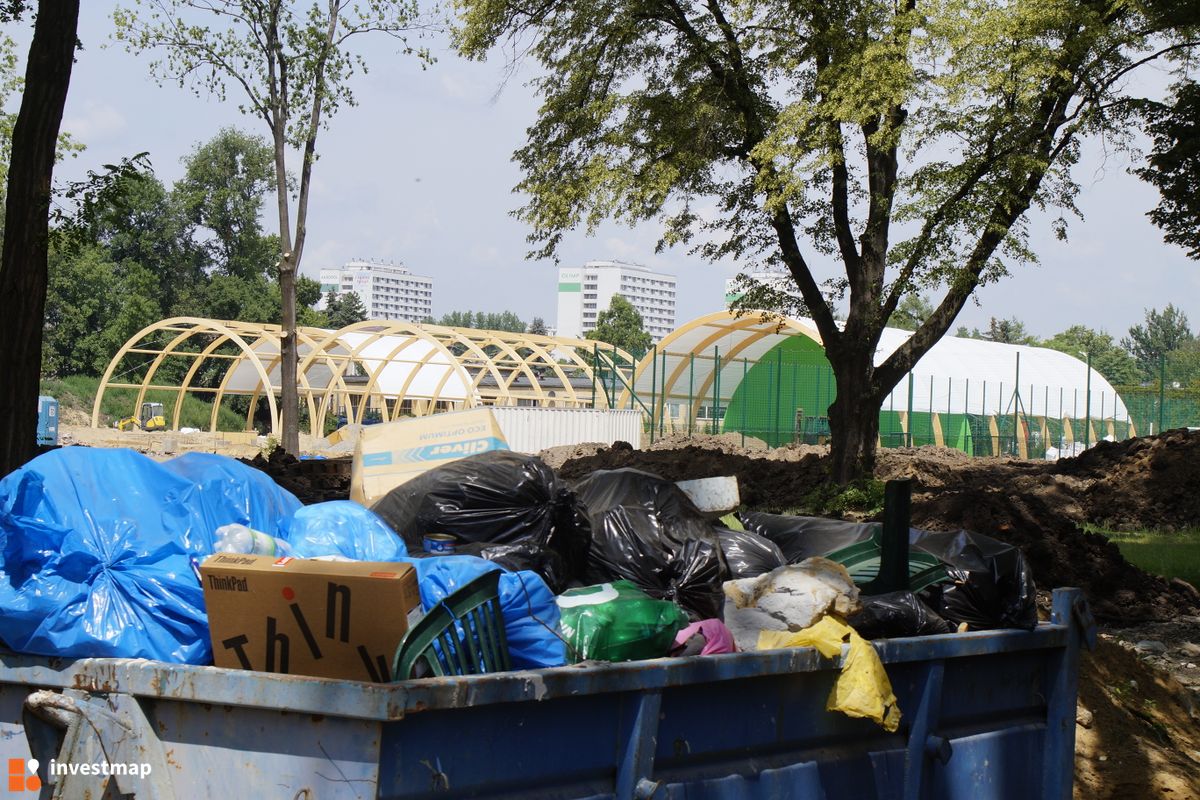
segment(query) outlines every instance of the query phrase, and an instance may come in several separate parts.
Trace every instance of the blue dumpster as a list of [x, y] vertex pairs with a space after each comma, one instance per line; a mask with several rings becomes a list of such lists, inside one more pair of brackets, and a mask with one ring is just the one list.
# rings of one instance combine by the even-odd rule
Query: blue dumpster
[[0, 657], [0, 744], [11, 774], [26, 762], [37, 770], [26, 777], [48, 797], [101, 797], [106, 789], [143, 798], [688, 798], [928, 798], [1065, 800], [1071, 796], [1079, 646], [1095, 632], [1079, 590], [1055, 591], [1052, 619], [1031, 631], [976, 632], [876, 642], [905, 716], [896, 734], [824, 709], [839, 663], [807, 648], [373, 684], [117, 659], [60, 660], [10, 654]]
[[59, 404], [55, 398], [47, 396], [39, 396], [38, 401], [37, 445], [42, 446], [57, 446], [59, 442]]

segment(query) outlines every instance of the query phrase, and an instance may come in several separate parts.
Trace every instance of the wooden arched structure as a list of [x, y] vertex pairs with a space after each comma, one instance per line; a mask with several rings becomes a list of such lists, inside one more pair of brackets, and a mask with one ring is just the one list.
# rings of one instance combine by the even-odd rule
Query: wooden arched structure
[[[310, 434], [321, 436], [331, 415], [345, 416], [347, 422], [362, 422], [370, 409], [386, 420], [478, 406], [531, 405], [573, 408], [591, 407], [595, 397], [590, 356], [595, 342], [560, 337], [370, 320], [335, 330], [301, 328], [297, 330], [299, 358], [298, 379], [301, 404]], [[92, 427], [99, 427], [103, 396], [110, 389], [135, 389], [134, 414], [150, 392], [175, 398], [168, 412], [168, 425], [178, 429], [184, 396], [196, 394], [212, 402], [209, 430], [216, 430], [221, 405], [228, 397], [248, 397], [247, 429], [251, 428], [260, 403], [265, 400], [272, 432], [279, 434], [280, 326], [268, 324], [179, 317], [156, 322], [135, 334], [115, 354], [102, 377], [93, 406]], [[619, 356], [632, 363], [627, 353]]]

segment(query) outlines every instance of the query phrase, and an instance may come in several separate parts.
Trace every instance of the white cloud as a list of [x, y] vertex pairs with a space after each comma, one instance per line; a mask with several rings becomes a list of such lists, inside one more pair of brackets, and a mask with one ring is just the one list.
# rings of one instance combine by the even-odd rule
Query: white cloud
[[85, 144], [123, 132], [127, 126], [126, 118], [114, 107], [105, 103], [89, 100], [85, 102], [82, 114], [70, 116], [63, 120], [62, 130], [70, 134], [75, 138]]

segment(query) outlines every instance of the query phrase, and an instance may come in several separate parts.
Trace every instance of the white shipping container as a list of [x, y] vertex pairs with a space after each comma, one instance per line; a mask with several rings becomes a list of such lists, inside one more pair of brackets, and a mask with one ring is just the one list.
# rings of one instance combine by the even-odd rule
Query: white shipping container
[[625, 441], [640, 449], [644, 416], [640, 410], [576, 409], [529, 407], [489, 407], [502, 431], [510, 449], [519, 452], [533, 454], [550, 447], [596, 442], [610, 445], [616, 441]]

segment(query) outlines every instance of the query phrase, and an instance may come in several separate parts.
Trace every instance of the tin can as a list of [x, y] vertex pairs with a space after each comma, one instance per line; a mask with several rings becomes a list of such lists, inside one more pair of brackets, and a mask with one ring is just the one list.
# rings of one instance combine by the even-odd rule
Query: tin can
[[448, 534], [432, 533], [426, 533], [423, 542], [424, 552], [435, 555], [450, 555], [454, 553], [456, 540], [454, 536]]

